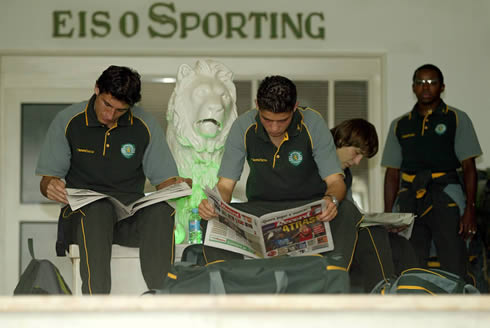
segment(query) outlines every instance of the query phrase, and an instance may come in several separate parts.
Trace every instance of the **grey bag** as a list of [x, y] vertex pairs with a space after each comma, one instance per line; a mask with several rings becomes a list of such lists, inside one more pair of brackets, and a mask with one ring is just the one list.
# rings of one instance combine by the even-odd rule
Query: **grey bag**
[[413, 268], [403, 271], [399, 277], [394, 280], [383, 281], [383, 280], [376, 285], [371, 292], [371, 294], [427, 294], [431, 295], [444, 294], [479, 294], [479, 291], [473, 286], [468, 284], [457, 275], [438, 269], [434, 269]]
[[28, 247], [32, 259], [26, 269], [22, 274], [18, 283], [14, 291], [14, 295], [43, 294], [62, 294], [71, 295], [72, 293], [70, 289], [61, 275], [57, 267], [53, 263], [48, 260], [39, 260], [35, 258], [34, 254], [32, 238], [28, 238]]

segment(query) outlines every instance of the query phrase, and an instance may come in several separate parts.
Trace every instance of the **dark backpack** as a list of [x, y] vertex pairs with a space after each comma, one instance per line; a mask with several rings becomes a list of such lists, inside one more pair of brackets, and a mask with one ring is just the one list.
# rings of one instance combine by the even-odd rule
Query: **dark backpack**
[[14, 295], [43, 294], [62, 294], [71, 295], [72, 293], [70, 289], [61, 275], [57, 267], [53, 263], [48, 260], [37, 260], [34, 255], [33, 245], [33, 241], [30, 237], [28, 240], [28, 247], [32, 259], [26, 269], [22, 274], [18, 283], [14, 291]]
[[164, 280], [163, 289], [150, 291], [151, 294], [174, 294], [191, 293], [214, 294], [238, 294], [242, 293], [257, 294], [276, 294], [343, 293], [349, 293], [349, 276], [346, 269], [337, 265], [334, 261], [320, 255], [314, 256], [283, 257], [267, 259], [234, 260], [226, 261], [217, 261], [204, 266], [189, 265], [174, 265]]
[[473, 286], [468, 284], [457, 275], [438, 269], [410, 268], [402, 272], [398, 278], [392, 280], [388, 279], [388, 281], [383, 280], [376, 285], [371, 292], [371, 294], [427, 294], [431, 295], [442, 294], [479, 294], [479, 291]]

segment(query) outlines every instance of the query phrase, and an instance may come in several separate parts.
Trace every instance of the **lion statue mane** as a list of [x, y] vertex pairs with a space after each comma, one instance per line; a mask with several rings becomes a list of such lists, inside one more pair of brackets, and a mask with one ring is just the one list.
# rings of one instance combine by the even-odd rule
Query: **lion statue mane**
[[167, 140], [178, 167], [180, 176], [193, 179], [193, 192], [190, 198], [177, 204], [177, 223], [185, 225], [190, 209], [197, 207], [204, 196], [202, 189], [206, 186], [213, 188], [217, 182], [217, 173], [223, 153], [225, 141], [232, 124], [237, 117], [236, 98], [236, 90], [233, 80], [233, 74], [224, 64], [211, 60], [198, 60], [194, 68], [184, 64], [179, 67], [175, 88], [169, 100], [167, 112]]

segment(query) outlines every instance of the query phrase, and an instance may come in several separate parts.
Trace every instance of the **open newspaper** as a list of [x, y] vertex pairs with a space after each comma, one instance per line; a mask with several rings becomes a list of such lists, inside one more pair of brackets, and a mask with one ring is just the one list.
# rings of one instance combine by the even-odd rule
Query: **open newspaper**
[[207, 188], [205, 192], [210, 202], [214, 205], [218, 218], [209, 221], [204, 244], [238, 253], [255, 258], [267, 258], [284, 255], [292, 256], [325, 252], [332, 250], [334, 246], [329, 223], [316, 220], [318, 215], [325, 209], [325, 201], [319, 200], [299, 207], [266, 214], [259, 217], [236, 209], [222, 200], [218, 192]]
[[130, 216], [131, 216], [140, 209], [156, 203], [190, 195], [192, 191], [190, 187], [186, 183], [182, 182], [182, 183], [171, 185], [151, 193], [139, 199], [132, 203], [125, 205], [115, 198], [109, 195], [86, 189], [66, 188], [68, 201], [71, 208], [74, 211], [84, 206], [100, 199], [106, 198], [114, 204], [114, 208], [119, 221]]
[[405, 229], [397, 233], [409, 240], [413, 229], [413, 227], [415, 216], [413, 213], [366, 213], [363, 220], [359, 226], [364, 227], [379, 225], [383, 225], [388, 229], [397, 228], [401, 228], [405, 227]]

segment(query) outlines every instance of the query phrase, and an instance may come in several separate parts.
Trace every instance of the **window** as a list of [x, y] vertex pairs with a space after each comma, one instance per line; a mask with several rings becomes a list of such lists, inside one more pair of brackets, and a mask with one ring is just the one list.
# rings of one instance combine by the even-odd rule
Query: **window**
[[21, 121], [22, 127], [21, 148], [21, 163], [22, 167], [21, 174], [21, 203], [47, 203], [51, 202], [39, 193], [39, 187], [40, 177], [34, 174], [37, 163], [38, 156], [50, 124], [53, 119], [58, 112], [71, 104], [63, 103], [42, 104], [38, 103], [23, 103], [21, 106]]

